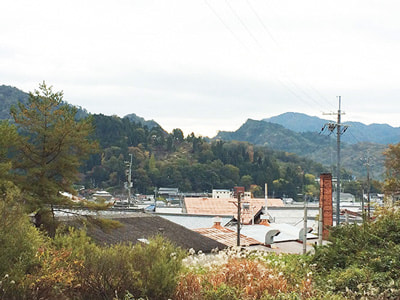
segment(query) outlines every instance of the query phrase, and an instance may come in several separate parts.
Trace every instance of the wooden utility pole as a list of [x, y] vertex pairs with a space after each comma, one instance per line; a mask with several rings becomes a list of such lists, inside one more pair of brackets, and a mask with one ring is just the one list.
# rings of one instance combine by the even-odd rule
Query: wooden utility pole
[[127, 161], [125, 162], [129, 168], [128, 169], [126, 172], [127, 173], [127, 177], [126, 188], [128, 191], [128, 206], [132, 205], [131, 204], [132, 197], [131, 193], [131, 189], [133, 185], [132, 180], [132, 155], [130, 152], [129, 157], [130, 155], [130, 161]]
[[[367, 169], [367, 206], [368, 204], [367, 212], [367, 216], [368, 220], [369, 220], [371, 216], [371, 212], [370, 205], [371, 207], [370, 191], [370, 165], [371, 167], [370, 161], [370, 157], [369, 152], [368, 150], [366, 157], [363, 158], [363, 160]], [[364, 214], [364, 189], [362, 193], [363, 194], [362, 201], [362, 210]]]
[[337, 115], [337, 122], [335, 123], [331, 123], [325, 124], [325, 125], [322, 130], [322, 131], [327, 127], [332, 133], [336, 128], [337, 146], [337, 165], [336, 176], [337, 180], [336, 197], [336, 225], [338, 226], [340, 223], [340, 170], [341, 166], [340, 145], [341, 135], [347, 130], [348, 126], [346, 125], [341, 124], [341, 115], [345, 113], [341, 111], [341, 96], [338, 96], [339, 106], [338, 112], [336, 113], [324, 113], [324, 115]]
[[336, 193], [337, 191], [336, 204], [336, 225], [338, 226], [340, 223], [340, 186], [341, 188], [340, 179], [340, 165], [341, 167], [340, 160], [340, 143], [341, 129], [340, 131], [341, 125], [341, 96], [338, 96], [339, 100], [339, 109], [337, 115], [337, 166], [337, 188]]
[[303, 231], [304, 229], [303, 238], [303, 254], [306, 254], [307, 234], [307, 200], [305, 196], [304, 198], [304, 214]]
[[368, 221], [370, 220], [371, 216], [371, 212], [370, 208], [371, 204], [370, 197], [370, 158], [368, 154], [367, 161], [367, 192], [368, 210]]
[[238, 199], [237, 206], [238, 211], [237, 209], [237, 246], [240, 247], [240, 236], [241, 218], [241, 195], [243, 195], [239, 192], [237, 195]]

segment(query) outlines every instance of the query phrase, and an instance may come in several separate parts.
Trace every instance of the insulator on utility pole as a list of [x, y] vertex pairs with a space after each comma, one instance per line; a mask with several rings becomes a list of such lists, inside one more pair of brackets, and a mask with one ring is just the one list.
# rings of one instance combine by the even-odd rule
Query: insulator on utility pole
[[337, 148], [337, 166], [336, 175], [337, 179], [336, 198], [336, 225], [340, 225], [340, 167], [340, 158], [341, 160], [340, 153], [340, 138], [343, 133], [347, 130], [348, 126], [343, 124], [341, 124], [341, 115], [346, 113], [341, 111], [341, 96], [338, 96], [339, 106], [338, 112], [336, 113], [324, 113], [324, 115], [337, 115], [337, 123], [331, 122], [325, 125], [329, 128], [329, 130], [333, 133], [336, 128]]

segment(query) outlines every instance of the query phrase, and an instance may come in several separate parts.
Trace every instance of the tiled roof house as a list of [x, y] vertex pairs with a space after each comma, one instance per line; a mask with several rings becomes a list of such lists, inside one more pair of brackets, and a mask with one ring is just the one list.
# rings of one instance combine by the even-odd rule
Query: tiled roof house
[[[185, 197], [183, 211], [188, 214], [199, 214], [221, 216], [235, 216], [237, 219], [237, 199], [233, 198], [193, 198]], [[260, 215], [265, 204], [265, 199], [261, 198], [251, 198], [242, 200], [241, 221], [242, 224], [251, 224], [254, 218]], [[284, 206], [284, 205], [281, 199], [268, 199], [267, 202], [268, 207], [274, 206], [272, 207]]]

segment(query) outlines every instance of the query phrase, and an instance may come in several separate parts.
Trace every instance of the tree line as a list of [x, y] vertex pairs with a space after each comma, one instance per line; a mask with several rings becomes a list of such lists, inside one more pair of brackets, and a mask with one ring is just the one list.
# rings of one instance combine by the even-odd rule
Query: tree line
[[122, 188], [126, 178], [127, 166], [125, 162], [130, 160], [130, 154], [133, 160], [133, 188], [135, 193], [148, 194], [153, 193], [155, 187], [177, 187], [183, 192], [209, 192], [213, 189], [229, 189], [237, 185], [243, 185], [257, 196], [263, 196], [265, 182], [270, 188], [270, 193], [277, 197], [287, 196], [296, 199], [299, 194], [309, 193], [315, 196], [318, 190], [315, 178], [322, 172], [326, 171], [322, 165], [286, 152], [274, 151], [265, 147], [255, 146], [246, 142], [211, 140], [191, 134], [185, 137], [181, 129], [175, 129], [169, 134], [160, 127], [149, 128], [125, 118], [95, 114], [93, 118], [94, 131], [93, 138], [99, 141], [101, 152], [93, 154], [80, 170], [84, 176], [84, 184], [88, 187], [108, 189], [117, 192], [123, 192]]

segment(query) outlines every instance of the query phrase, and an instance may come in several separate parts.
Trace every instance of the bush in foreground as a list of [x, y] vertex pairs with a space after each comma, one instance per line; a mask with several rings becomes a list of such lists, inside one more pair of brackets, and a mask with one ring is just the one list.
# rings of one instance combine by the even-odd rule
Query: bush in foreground
[[135, 298], [144, 297], [148, 299], [167, 299], [171, 297], [175, 289], [185, 253], [168, 241], [159, 236], [150, 239], [148, 244], [120, 244], [109, 246], [99, 246], [93, 243], [86, 235], [84, 231], [78, 231], [70, 230], [69, 234], [58, 234], [53, 241], [54, 248], [44, 250], [42, 264], [35, 276], [29, 276], [31, 296], [37, 299], [121, 299], [127, 294]]
[[[302, 261], [302, 256], [296, 256], [300, 260], [291, 259], [289, 255], [276, 255], [261, 251], [242, 251], [238, 249], [231, 249], [227, 251], [221, 251], [213, 256], [206, 256], [202, 254], [196, 256], [194, 255], [185, 260], [187, 267], [186, 272], [182, 274], [178, 284], [175, 299], [267, 299], [310, 299], [318, 294], [314, 289], [312, 281], [311, 274], [302, 269], [297, 268], [298, 261]], [[296, 269], [297, 273], [292, 271]]]
[[315, 271], [315, 279], [320, 289], [342, 295], [347, 298], [380, 299], [400, 299], [400, 211], [396, 209], [386, 208], [377, 210], [375, 221], [366, 222], [362, 225], [352, 224], [332, 228], [329, 245], [317, 247], [311, 262], [312, 266]]

